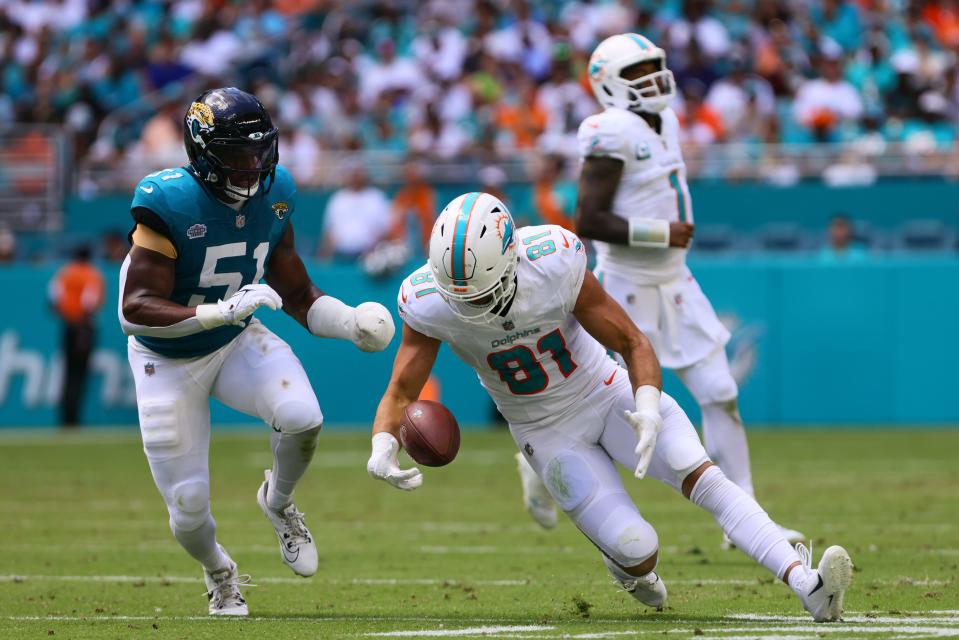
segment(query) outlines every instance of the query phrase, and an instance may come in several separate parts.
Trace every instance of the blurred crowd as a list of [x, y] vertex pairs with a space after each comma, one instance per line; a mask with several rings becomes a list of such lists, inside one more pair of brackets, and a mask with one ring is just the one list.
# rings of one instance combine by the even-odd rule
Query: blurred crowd
[[959, 0], [568, 0], [375, 0], [352, 2], [325, 0], [233, 1], [159, 0], [0, 0], [0, 127], [18, 123], [63, 123], [73, 135], [77, 160], [105, 169], [122, 164], [165, 166], [183, 161], [180, 125], [185, 99], [207, 86], [233, 83], [257, 94], [272, 111], [283, 133], [281, 156], [303, 182], [323, 181], [315, 171], [323, 154], [341, 149], [398, 152], [436, 161], [474, 157], [490, 162], [526, 150], [565, 155], [575, 154], [574, 135], [579, 122], [596, 109], [584, 71], [591, 49], [605, 36], [626, 30], [641, 32], [664, 48], [680, 89], [674, 105], [683, 120], [687, 146], [721, 142], [774, 142], [853, 141], [870, 153], [881, 154], [888, 142], [902, 143], [919, 153], [953, 145], [959, 113], [956, 53], [959, 49]]

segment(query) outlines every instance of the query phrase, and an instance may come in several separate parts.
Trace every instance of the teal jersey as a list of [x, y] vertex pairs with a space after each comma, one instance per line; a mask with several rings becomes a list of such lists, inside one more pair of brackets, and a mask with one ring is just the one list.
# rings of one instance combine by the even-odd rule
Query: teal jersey
[[[191, 307], [228, 298], [243, 286], [258, 282], [263, 277], [273, 249], [281, 238], [295, 208], [296, 192], [294, 182], [286, 169], [278, 165], [272, 187], [269, 181], [237, 211], [217, 199], [187, 167], [158, 171], [143, 178], [135, 189], [131, 210], [135, 220], [167, 236], [176, 248], [174, 289], [169, 299], [175, 303]], [[228, 325], [177, 338], [162, 338], [150, 336], [136, 336], [137, 340], [148, 348], [162, 355], [175, 358], [191, 358], [209, 354], [233, 340], [248, 323], [248, 318], [243, 326]]]

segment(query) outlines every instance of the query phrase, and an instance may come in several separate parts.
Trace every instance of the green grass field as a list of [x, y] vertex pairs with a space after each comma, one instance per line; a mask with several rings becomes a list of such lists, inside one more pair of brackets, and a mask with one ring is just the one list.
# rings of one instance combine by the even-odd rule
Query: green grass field
[[122, 433], [33, 436], [0, 434], [0, 638], [261, 638], [398, 637], [593, 638], [650, 637], [760, 638], [925, 637], [959, 636], [959, 430], [953, 431], [761, 431], [751, 434], [754, 473], [761, 500], [772, 516], [811, 535], [817, 557], [828, 544], [841, 543], [848, 548], [858, 569], [846, 600], [846, 624], [813, 625], [791, 592], [737, 551], [720, 551], [720, 531], [707, 515], [655, 481], [626, 481], [644, 514], [658, 530], [662, 547], [659, 569], [671, 593], [665, 612], [651, 612], [611, 586], [596, 550], [565, 520], [552, 532], [539, 531], [522, 510], [509, 437], [505, 432], [466, 433], [459, 459], [447, 468], [426, 470], [424, 487], [409, 495], [367, 478], [368, 437], [361, 433], [325, 433], [312, 468], [296, 495], [321, 549], [321, 571], [311, 580], [298, 579], [282, 564], [273, 532], [255, 505], [255, 492], [270, 461], [267, 433], [222, 433], [215, 439], [212, 458], [213, 508], [222, 542], [259, 587], [245, 589], [252, 617], [242, 620], [209, 620], [199, 569], [175, 543], [136, 436]]

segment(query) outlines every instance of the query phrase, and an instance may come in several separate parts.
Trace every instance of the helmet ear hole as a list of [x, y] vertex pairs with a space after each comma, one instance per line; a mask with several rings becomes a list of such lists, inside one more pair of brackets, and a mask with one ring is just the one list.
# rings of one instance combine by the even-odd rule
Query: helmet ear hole
[[487, 229], [486, 225], [484, 225], [481, 230], [480, 235], [479, 237], [482, 238], [485, 234]]

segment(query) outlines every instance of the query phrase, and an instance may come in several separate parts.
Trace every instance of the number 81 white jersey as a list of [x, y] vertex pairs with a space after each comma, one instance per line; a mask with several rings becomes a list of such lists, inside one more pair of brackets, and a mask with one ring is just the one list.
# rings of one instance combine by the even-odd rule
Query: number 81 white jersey
[[429, 267], [425, 265], [403, 280], [399, 291], [398, 306], [403, 321], [415, 331], [447, 343], [462, 360], [473, 368], [503, 415], [512, 424], [549, 422], [571, 409], [595, 387], [617, 370], [616, 366], [599, 343], [587, 333], [572, 314], [585, 275], [587, 259], [584, 244], [573, 234], [553, 224], [517, 229], [516, 236], [518, 260], [516, 294], [507, 312], [494, 322], [483, 325], [467, 322], [455, 315], [436, 290]]
[[[578, 133], [580, 157], [612, 157], [624, 163], [622, 177], [613, 202], [612, 212], [622, 218], [639, 217], [693, 223], [692, 205], [686, 181], [686, 168], [680, 148], [678, 118], [670, 107], [661, 111], [661, 133], [657, 133], [641, 116], [625, 109], [609, 108], [582, 121]], [[681, 248], [640, 248], [594, 241], [597, 254], [597, 268], [610, 271], [641, 284], [659, 284], [673, 280], [683, 274], [686, 250]]]

